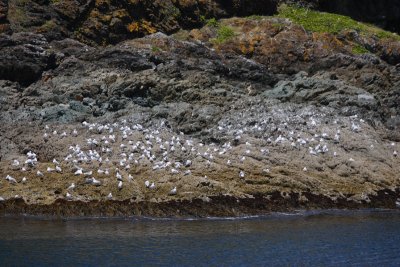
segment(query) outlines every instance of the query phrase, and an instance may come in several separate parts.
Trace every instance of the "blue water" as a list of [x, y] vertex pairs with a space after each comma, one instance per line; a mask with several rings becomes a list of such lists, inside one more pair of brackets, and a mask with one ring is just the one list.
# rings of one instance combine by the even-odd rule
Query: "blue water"
[[115, 219], [111, 220], [101, 219], [93, 219], [62, 221], [21, 218], [0, 218], [0, 266], [7, 266], [378, 266], [400, 266], [400, 213], [363, 211], [354, 213], [339, 213], [296, 215], [275, 215], [262, 218], [231, 220], [179, 220]]

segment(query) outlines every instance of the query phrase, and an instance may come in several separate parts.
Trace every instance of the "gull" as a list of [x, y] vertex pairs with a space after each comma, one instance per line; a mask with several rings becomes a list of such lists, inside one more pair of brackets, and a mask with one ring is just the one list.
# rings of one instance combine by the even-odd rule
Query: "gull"
[[46, 133], [44, 133], [43, 138], [45, 142], [47, 142], [49, 138], [48, 134]]
[[104, 174], [105, 171], [100, 169], [98, 169], [97, 172], [99, 174]]
[[309, 147], [309, 153], [312, 155], [317, 155], [317, 152], [311, 147]]
[[132, 181], [133, 179], [133, 177], [130, 173], [128, 176], [128, 181]]
[[22, 178], [22, 183], [25, 184], [27, 182], [27, 178], [25, 177]]
[[57, 166], [55, 167], [56, 171], [56, 172], [61, 173], [62, 171], [61, 167]]
[[397, 151], [394, 151], [393, 154], [394, 157], [397, 157], [398, 155]]
[[69, 190], [74, 190], [75, 188], [75, 184], [73, 183], [66, 189]]
[[60, 163], [54, 158], [52, 162], [54, 163], [52, 164], [59, 165], [60, 165]]
[[6, 176], [6, 180], [13, 184], [16, 184], [17, 182], [12, 176], [8, 175]]
[[121, 190], [123, 185], [122, 181], [119, 181], [118, 185], [118, 189]]
[[245, 161], [246, 157], [244, 155], [240, 160], [241, 164], [242, 163]]
[[122, 181], [123, 180], [122, 175], [118, 172], [117, 171], [116, 176], [117, 180]]
[[307, 167], [304, 167], [303, 170], [305, 172], [307, 172]]
[[71, 194], [67, 192], [66, 195], [66, 199], [68, 200], [72, 200], [72, 195]]
[[93, 177], [91, 178], [86, 178], [85, 181], [87, 184], [91, 184], [96, 186], [100, 186], [101, 184], [102, 183], [98, 180], [97, 180]]
[[146, 188], [149, 188], [150, 184], [151, 183], [147, 180], [146, 179], [145, 184]]
[[91, 176], [93, 172], [92, 171], [88, 171], [88, 172], [83, 173], [83, 175], [87, 176]]
[[113, 198], [111, 191], [107, 196], [107, 199], [110, 200]]
[[356, 161], [352, 158], [350, 158], [349, 161], [353, 162]]
[[171, 170], [172, 175], [173, 174], [178, 174], [179, 172], [177, 169], [173, 168]]
[[191, 170], [186, 170], [184, 173], [185, 177], [187, 175], [190, 175], [191, 174]]
[[192, 161], [188, 159], [188, 160], [185, 161], [185, 167], [188, 167], [192, 165]]
[[231, 164], [231, 160], [227, 160], [227, 165], [230, 166]]
[[20, 162], [19, 161], [15, 159], [12, 164], [12, 166], [19, 166], [20, 164]]
[[42, 177], [44, 176], [43, 173], [38, 170], [37, 172], [37, 176]]
[[37, 162], [37, 160], [35, 159], [29, 159], [25, 161], [25, 165], [26, 164], [31, 167], [33, 167]]
[[75, 171], [74, 175], [82, 175], [83, 173], [82, 169], [80, 168], [76, 171]]
[[340, 135], [339, 134], [335, 134], [334, 139], [337, 144], [340, 140]]
[[73, 138], [74, 137], [77, 137], [78, 135], [78, 133], [76, 129], [74, 129], [72, 133]]
[[242, 178], [246, 177], [245, 176], [244, 170], [243, 172], [242, 169], [239, 173], [239, 177]]
[[355, 132], [359, 132], [360, 130], [360, 126], [357, 125], [353, 122], [351, 126], [351, 130]]
[[264, 169], [262, 170], [266, 173], [269, 173], [271, 171], [268, 169]]
[[171, 190], [169, 194], [172, 195], [176, 195], [177, 193], [177, 187], [176, 186], [172, 189]]
[[25, 166], [24, 168], [23, 166], [21, 169], [22, 172], [25, 172], [26, 170]]
[[92, 181], [92, 185], [99, 186], [101, 185], [101, 183], [98, 179], [97, 181], [93, 176]]
[[149, 187], [149, 189], [155, 189], [156, 187], [154, 181]]

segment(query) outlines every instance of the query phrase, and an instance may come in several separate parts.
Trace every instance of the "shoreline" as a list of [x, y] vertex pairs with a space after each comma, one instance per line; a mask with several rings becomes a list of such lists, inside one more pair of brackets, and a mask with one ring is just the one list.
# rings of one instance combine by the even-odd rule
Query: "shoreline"
[[210, 196], [208, 201], [198, 198], [190, 200], [174, 200], [162, 202], [154, 202], [144, 201], [136, 202], [131, 199], [123, 200], [109, 200], [103, 201], [95, 200], [86, 202], [82, 201], [68, 201], [64, 199], [58, 199], [50, 204], [28, 204], [22, 198], [10, 199], [0, 202], [0, 218], [12, 216], [31, 216], [48, 217], [56, 219], [91, 218], [116, 218], [139, 217], [182, 219], [224, 218], [228, 217], [237, 218], [249, 216], [266, 216], [274, 213], [304, 211], [326, 211], [330, 210], [349, 211], [357, 211], [367, 209], [375, 209], [398, 210], [396, 203], [400, 197], [400, 191], [398, 188], [395, 192], [390, 190], [381, 190], [374, 196], [369, 196], [370, 201], [350, 201], [344, 197], [333, 200], [325, 196], [306, 193], [300, 194], [308, 197], [308, 202], [301, 202], [296, 198], [299, 194], [292, 193], [288, 196], [284, 197], [278, 192], [272, 195], [256, 195], [251, 198], [238, 198], [234, 196]]

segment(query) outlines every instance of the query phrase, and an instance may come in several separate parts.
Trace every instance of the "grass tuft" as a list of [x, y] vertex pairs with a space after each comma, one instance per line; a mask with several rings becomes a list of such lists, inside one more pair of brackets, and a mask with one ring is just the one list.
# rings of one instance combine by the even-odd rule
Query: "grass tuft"
[[316, 11], [304, 8], [283, 4], [279, 7], [277, 17], [290, 19], [294, 23], [303, 26], [305, 30], [315, 32], [328, 33], [337, 34], [345, 30], [355, 30], [361, 34], [367, 36], [374, 36], [380, 39], [389, 39], [400, 40], [400, 36], [394, 33], [389, 32], [377, 27], [356, 21], [346, 16]]

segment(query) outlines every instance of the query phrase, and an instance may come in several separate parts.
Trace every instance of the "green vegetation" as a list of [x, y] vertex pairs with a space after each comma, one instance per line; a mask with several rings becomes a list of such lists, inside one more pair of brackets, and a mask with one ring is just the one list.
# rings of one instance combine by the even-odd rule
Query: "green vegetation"
[[53, 20], [49, 20], [47, 21], [42, 25], [39, 27], [40, 32], [41, 31], [49, 31], [57, 27], [57, 25], [55, 21]]
[[235, 36], [235, 33], [233, 29], [227, 26], [221, 25], [218, 27], [217, 36], [213, 41], [214, 42], [218, 44], [221, 44], [227, 41]]
[[368, 50], [363, 46], [357, 44], [353, 46], [352, 49], [352, 53], [356, 55], [359, 55], [369, 53], [369, 50]]
[[261, 20], [266, 17], [258, 15], [250, 15], [252, 16], [248, 16], [247, 18], [253, 20]]
[[400, 40], [400, 36], [396, 34], [383, 30], [375, 26], [370, 25], [358, 22], [346, 16], [339, 15], [330, 13], [320, 12], [299, 7], [291, 6], [284, 4], [279, 7], [279, 13], [275, 16], [282, 18], [288, 18], [293, 22], [302, 26], [308, 31], [317, 32], [325, 32], [335, 34], [337, 34], [345, 30], [355, 30], [361, 34], [369, 36], [373, 35], [379, 38], [388, 38]]
[[214, 18], [212, 18], [207, 20], [206, 21], [206, 25], [210, 27], [215, 27], [215, 28], [219, 26], [219, 22]]
[[214, 37], [211, 41], [217, 44], [219, 44], [223, 43], [232, 38], [235, 36], [235, 32], [234, 31], [231, 27], [224, 25], [221, 24], [217, 19], [213, 18], [206, 20], [206, 25], [209, 27], [218, 29], [217, 30], [217, 35], [215, 39]]
[[156, 53], [161, 51], [161, 49], [160, 48], [156, 46], [152, 46], [151, 50], [153, 50], [151, 51]]

